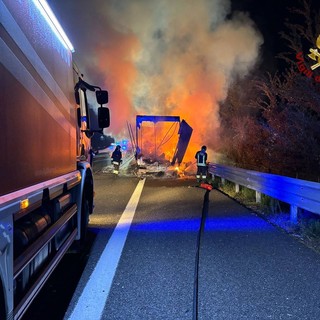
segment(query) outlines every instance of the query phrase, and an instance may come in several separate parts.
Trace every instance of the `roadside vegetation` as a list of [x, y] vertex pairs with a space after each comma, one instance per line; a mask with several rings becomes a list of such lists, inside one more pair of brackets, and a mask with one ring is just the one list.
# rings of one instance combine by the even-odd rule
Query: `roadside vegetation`
[[[313, 181], [320, 182], [320, 65], [313, 70], [310, 68], [320, 62], [320, 14], [312, 6], [312, 1], [306, 0], [301, 0], [301, 7], [288, 9], [288, 19], [286, 23], [286, 29], [279, 35], [287, 46], [287, 52], [280, 52], [277, 58], [281, 60], [281, 68], [275, 71], [264, 74], [258, 69], [245, 79], [235, 80], [228, 93], [227, 99], [221, 104], [220, 114], [221, 120], [221, 148], [220, 153], [224, 155], [223, 162], [230, 165], [263, 172], [278, 174]], [[310, 58], [310, 49], [317, 50]]]

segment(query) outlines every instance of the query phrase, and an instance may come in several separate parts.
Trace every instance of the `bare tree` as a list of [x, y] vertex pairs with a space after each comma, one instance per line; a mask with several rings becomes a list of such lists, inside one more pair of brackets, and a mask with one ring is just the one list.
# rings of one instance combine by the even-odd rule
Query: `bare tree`
[[316, 42], [317, 37], [320, 35], [320, 12], [314, 6], [312, 0], [300, 0], [300, 7], [292, 7], [288, 8], [288, 12], [293, 19], [288, 19], [285, 23], [287, 30], [280, 32], [280, 36], [287, 42], [288, 51], [280, 53], [277, 57], [284, 59], [287, 63], [289, 67], [296, 68], [296, 63], [295, 59], [292, 59], [292, 55], [295, 55], [303, 50], [309, 50]]
[[314, 9], [310, 0], [301, 0], [301, 7], [288, 9], [294, 19], [286, 22], [288, 32], [281, 32], [281, 36], [287, 43], [289, 50], [278, 55], [287, 62], [288, 68], [281, 74], [267, 74], [261, 78], [253, 77], [237, 82], [229, 91], [229, 95], [221, 108], [222, 130], [224, 143], [222, 152], [236, 165], [246, 168], [314, 180], [319, 179], [320, 175], [319, 165], [320, 149], [320, 84], [313, 78], [307, 76], [299, 71], [295, 57], [300, 52], [306, 52], [315, 45], [320, 33], [320, 14], [314, 14]]

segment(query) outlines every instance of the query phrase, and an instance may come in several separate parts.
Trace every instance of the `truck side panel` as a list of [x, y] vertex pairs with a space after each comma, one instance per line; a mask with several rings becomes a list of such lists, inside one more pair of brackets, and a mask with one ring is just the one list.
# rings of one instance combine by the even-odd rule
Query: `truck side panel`
[[76, 170], [76, 147], [75, 108], [72, 102], [73, 77], [71, 52], [62, 45], [57, 37], [50, 30], [39, 11], [33, 4], [31, 0], [19, 1], [0, 0], [0, 71], [2, 82], [0, 87], [1, 117], [0, 150], [2, 156], [0, 160], [0, 196], [40, 182], [48, 180]]

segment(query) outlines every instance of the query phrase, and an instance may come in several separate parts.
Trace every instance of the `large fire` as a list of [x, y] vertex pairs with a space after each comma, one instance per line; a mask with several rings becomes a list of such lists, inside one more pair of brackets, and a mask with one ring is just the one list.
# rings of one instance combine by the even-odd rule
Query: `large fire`
[[[230, 9], [231, 5], [229, 0], [161, 0], [135, 1], [123, 0], [121, 1], [83, 1], [82, 5], [68, 8], [76, 20], [71, 22], [78, 25], [71, 28], [77, 31], [75, 38], [80, 35], [78, 42], [78, 52], [86, 52], [86, 56], [78, 57], [81, 64], [86, 66], [84, 73], [95, 77], [92, 82], [104, 82], [104, 87], [108, 89], [110, 97], [111, 127], [104, 133], [119, 138], [128, 137], [127, 121], [134, 125], [136, 114], [157, 115], [178, 115], [194, 129], [184, 161], [194, 161], [194, 154], [203, 144], [207, 145], [209, 157], [219, 146], [219, 102], [225, 98], [228, 87], [234, 77], [241, 77], [246, 75], [257, 59], [262, 39], [250, 18], [244, 13], [231, 14]], [[175, 147], [174, 141], [170, 140], [157, 149], [157, 154], [170, 157]], [[165, 133], [168, 128], [159, 128], [158, 137]], [[150, 151], [155, 144], [154, 138], [150, 138]], [[96, 17], [87, 24], [85, 17]], [[85, 13], [84, 19], [77, 18]], [[157, 137], [156, 144], [161, 144]], [[90, 32], [86, 30], [90, 25]]]
[[166, 160], [171, 162], [175, 151], [178, 140], [178, 135], [179, 123], [175, 122], [175, 123], [160, 122], [156, 123], [148, 122], [144, 122], [141, 127], [139, 131], [139, 145], [141, 152], [145, 158], [149, 158], [155, 161], [161, 161]]

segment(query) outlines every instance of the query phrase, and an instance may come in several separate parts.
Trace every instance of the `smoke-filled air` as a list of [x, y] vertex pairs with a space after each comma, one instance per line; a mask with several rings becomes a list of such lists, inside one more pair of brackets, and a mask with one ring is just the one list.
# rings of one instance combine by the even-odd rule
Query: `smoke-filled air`
[[[77, 7], [72, 7], [74, 13], [72, 29], [77, 24], [79, 29], [72, 31], [76, 38], [76, 56], [85, 66], [85, 73], [94, 81], [103, 81], [101, 85], [108, 89], [110, 98], [111, 126], [106, 130], [106, 134], [121, 137], [128, 137], [127, 120], [134, 127], [136, 114], [155, 115], [169, 115], [180, 116], [194, 129], [185, 160], [193, 159], [195, 151], [205, 143], [211, 151], [219, 147], [219, 102], [225, 98], [228, 87], [234, 78], [245, 76], [257, 61], [263, 38], [246, 12], [230, 12], [231, 5], [229, 0], [112, 0], [107, 1], [77, 1]], [[65, 1], [71, 10], [71, 1]], [[83, 51], [90, 52], [84, 58]]]

